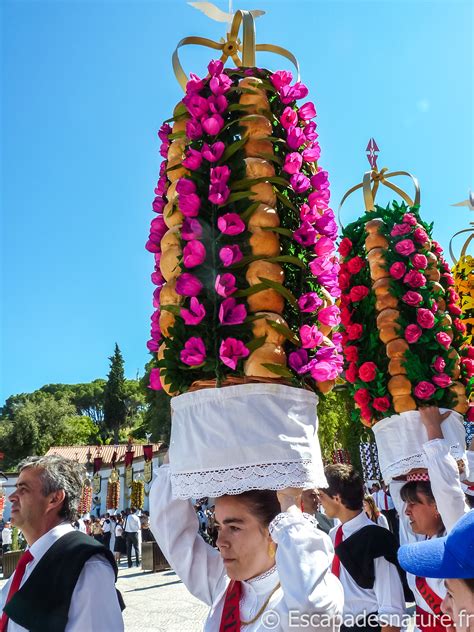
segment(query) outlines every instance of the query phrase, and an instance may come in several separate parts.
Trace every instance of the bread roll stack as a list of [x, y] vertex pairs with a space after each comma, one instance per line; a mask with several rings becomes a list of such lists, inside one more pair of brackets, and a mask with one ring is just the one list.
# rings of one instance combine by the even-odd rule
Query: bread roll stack
[[461, 363], [459, 351], [465, 345], [463, 325], [458, 318], [457, 296], [453, 289], [453, 280], [439, 245], [431, 239], [431, 228], [421, 220], [417, 209], [394, 203], [386, 209], [379, 207], [344, 229], [344, 237], [340, 243], [341, 263], [340, 281], [343, 292], [341, 297], [344, 347], [346, 358], [346, 375], [363, 423], [369, 426], [386, 417], [415, 410], [424, 405], [439, 405], [465, 414], [468, 407], [466, 392], [467, 372]]
[[165, 124], [160, 130], [162, 164], [153, 207], [158, 216], [153, 221], [147, 247], [155, 256], [155, 270], [151, 279], [156, 285], [149, 350], [157, 354], [161, 386], [170, 394], [182, 393], [201, 380], [215, 380], [218, 385], [230, 377], [279, 382], [326, 392], [331, 389], [342, 368], [341, 342], [333, 330], [339, 324], [339, 308], [334, 304], [339, 294], [337, 279], [338, 265], [334, 246], [337, 230], [330, 204], [327, 174], [318, 166], [319, 152], [313, 103], [296, 104], [307, 95], [307, 88], [299, 82], [291, 84], [291, 73], [253, 69], [224, 71], [221, 62], [210, 62], [208, 76], [201, 81], [194, 77], [188, 84], [185, 98], [175, 109], [172, 126]]

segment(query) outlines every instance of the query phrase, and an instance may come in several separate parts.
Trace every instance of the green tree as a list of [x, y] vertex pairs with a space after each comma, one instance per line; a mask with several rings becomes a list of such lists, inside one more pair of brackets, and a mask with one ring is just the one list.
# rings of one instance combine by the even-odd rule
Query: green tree
[[143, 377], [140, 381], [140, 387], [145, 399], [147, 406], [144, 412], [143, 419], [143, 424], [139, 430], [141, 434], [151, 433], [153, 442], [163, 441], [169, 444], [171, 429], [171, 418], [170, 397], [162, 390], [157, 391], [149, 388], [150, 376], [151, 369], [156, 368], [156, 361], [152, 360], [145, 366], [145, 373]]
[[110, 369], [104, 392], [104, 425], [107, 430], [113, 433], [113, 439], [114, 443], [118, 443], [120, 429], [125, 426], [127, 419], [126, 392], [124, 372], [124, 359], [116, 342], [114, 353], [110, 358]]

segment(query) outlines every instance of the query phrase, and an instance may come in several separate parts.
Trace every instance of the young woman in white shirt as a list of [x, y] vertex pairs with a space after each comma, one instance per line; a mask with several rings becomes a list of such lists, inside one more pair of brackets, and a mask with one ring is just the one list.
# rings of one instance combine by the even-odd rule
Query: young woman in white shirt
[[270, 629], [284, 631], [303, 627], [308, 630], [329, 630], [342, 611], [343, 599], [342, 586], [330, 571], [333, 554], [331, 542], [327, 535], [316, 529], [314, 518], [300, 511], [301, 490], [290, 488], [277, 493], [270, 491], [252, 491], [233, 496], [229, 495], [217, 498], [215, 504], [215, 517], [218, 530], [217, 550], [208, 545], [198, 534], [198, 520], [191, 502], [172, 498], [169, 467], [166, 463], [160, 468], [150, 493], [150, 519], [152, 531], [165, 557], [192, 594], [209, 605], [210, 611], [204, 626], [205, 632], [234, 631], [256, 632]]

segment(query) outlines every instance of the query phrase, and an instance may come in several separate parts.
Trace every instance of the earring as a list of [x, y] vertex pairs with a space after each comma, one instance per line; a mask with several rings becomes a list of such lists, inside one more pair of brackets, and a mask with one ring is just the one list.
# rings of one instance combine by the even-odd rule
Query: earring
[[274, 558], [276, 554], [276, 546], [274, 542], [269, 542], [267, 551], [268, 555], [270, 558]]

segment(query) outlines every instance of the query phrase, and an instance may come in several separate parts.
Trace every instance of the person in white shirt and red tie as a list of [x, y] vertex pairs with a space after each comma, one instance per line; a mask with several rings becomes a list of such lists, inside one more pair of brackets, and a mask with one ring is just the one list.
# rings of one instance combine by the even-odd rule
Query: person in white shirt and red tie
[[87, 535], [75, 530], [71, 524], [75, 519], [86, 474], [85, 468], [76, 462], [57, 455], [31, 457], [20, 463], [16, 489], [10, 496], [12, 525], [20, 527], [29, 546], [19, 560], [15, 571], [0, 593], [0, 632], [100, 632], [107, 630], [122, 632], [124, 628], [121, 610], [123, 602], [115, 588], [116, 566], [112, 553]]
[[393, 500], [384, 483], [382, 489], [377, 482], [373, 486], [375, 490], [372, 494], [375, 503], [387, 520], [389, 528], [395, 536], [398, 542], [399, 540], [399, 519]]
[[328, 517], [340, 519], [341, 524], [330, 531], [330, 535], [334, 543], [335, 551], [332, 570], [341, 582], [344, 590], [344, 604], [342, 632], [359, 631], [357, 632], [376, 631], [392, 632], [401, 629], [405, 612], [405, 598], [402, 580], [403, 574], [397, 562], [397, 542], [390, 531], [373, 523], [363, 510], [364, 489], [362, 480], [359, 474], [350, 464], [335, 464], [325, 467], [325, 473], [328, 483], [328, 488], [319, 490], [320, 500]]

